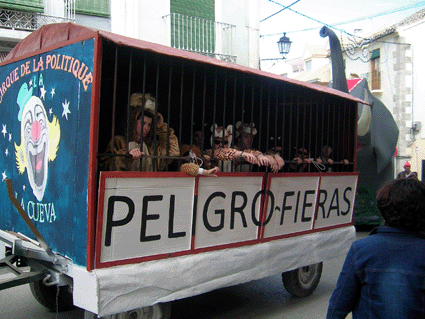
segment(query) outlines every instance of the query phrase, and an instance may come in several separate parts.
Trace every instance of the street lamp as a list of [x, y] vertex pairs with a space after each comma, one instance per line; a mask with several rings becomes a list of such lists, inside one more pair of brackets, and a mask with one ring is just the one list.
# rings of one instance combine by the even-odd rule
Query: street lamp
[[281, 58], [272, 58], [260, 59], [259, 62], [259, 69], [261, 69], [261, 62], [264, 61], [268, 61], [272, 60], [276, 61], [286, 59], [286, 54], [288, 54], [290, 50], [291, 44], [292, 43], [288, 37], [286, 37], [286, 31], [283, 36], [283, 37], [280, 38], [278, 42], [277, 41], [279, 51], [281, 55]]
[[283, 59], [285, 59], [286, 54], [288, 54], [292, 43], [288, 37], [286, 37], [286, 31], [283, 36], [284, 37], [281, 37], [277, 43], [278, 45], [279, 51]]

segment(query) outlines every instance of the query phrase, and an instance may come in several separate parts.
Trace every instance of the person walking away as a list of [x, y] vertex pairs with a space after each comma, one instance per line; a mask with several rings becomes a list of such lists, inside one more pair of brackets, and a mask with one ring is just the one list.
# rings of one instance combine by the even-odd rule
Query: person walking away
[[401, 319], [425, 318], [425, 184], [417, 179], [404, 178], [392, 180], [383, 186], [377, 193], [377, 206], [385, 222], [385, 226], [374, 229], [368, 237], [355, 241], [350, 248], [335, 288], [330, 300], [326, 319], [334, 319], [345, 318], [351, 311], [354, 319], [396, 318]]

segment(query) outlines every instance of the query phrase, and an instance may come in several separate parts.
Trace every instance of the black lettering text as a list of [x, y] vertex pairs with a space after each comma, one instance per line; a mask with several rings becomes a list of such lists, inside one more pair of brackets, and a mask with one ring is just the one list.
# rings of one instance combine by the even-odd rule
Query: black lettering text
[[186, 236], [186, 232], [179, 232], [175, 233], [174, 230], [174, 222], [175, 202], [175, 195], [171, 195], [170, 198], [169, 216], [168, 231], [168, 238], [175, 238], [184, 237]]
[[[327, 191], [325, 190], [320, 190], [319, 193], [318, 207], [317, 210], [319, 211], [319, 208], [321, 208], [323, 217], [324, 220], [326, 217], [326, 215], [324, 205], [327, 199]], [[322, 202], [321, 200], [322, 196], [320, 195], [324, 194], [324, 198]], [[319, 213], [319, 212], [318, 213], [317, 211], [317, 217]]]
[[[326, 218], [329, 218], [330, 213], [332, 210], [336, 210], [337, 212], [337, 216], [339, 216], [340, 215], [339, 210], [339, 202], [338, 193], [338, 189], [335, 189], [334, 193], [332, 197], [331, 204], [330, 202], [328, 213]], [[335, 205], [334, 203], [335, 200]]]
[[286, 206], [286, 203], [287, 197], [292, 196], [296, 193], [293, 191], [288, 191], [290, 192], [285, 192], [284, 195], [282, 206], [282, 211], [281, 215], [280, 224], [281, 225], [283, 224], [285, 211], [293, 209], [292, 208], [292, 206]]
[[298, 191], [296, 203], [296, 206], [294, 214], [294, 223], [298, 222], [297, 221], [297, 218], [299, 205], [300, 193], [302, 192]]
[[148, 236], [146, 235], [147, 225], [147, 221], [150, 220], [155, 220], [159, 219], [160, 215], [158, 214], [148, 214], [148, 203], [151, 201], [160, 201], [164, 198], [163, 197], [162, 195], [154, 195], [150, 196], [145, 196], [143, 199], [142, 210], [141, 223], [140, 242], [146, 242], [151, 241], [160, 240], [161, 236], [162, 235], [152, 235]]
[[307, 199], [308, 195], [314, 195], [315, 193], [315, 191], [313, 190], [307, 190], [304, 195], [303, 207], [302, 211], [301, 222], [307, 222], [311, 221], [311, 217], [306, 217], [305, 214], [306, 208], [314, 206], [312, 202], [308, 202]]
[[224, 225], [224, 217], [225, 211], [224, 209], [216, 210], [214, 214], [221, 215], [220, 223], [216, 226], [212, 226], [209, 222], [208, 217], [208, 208], [210, 203], [214, 198], [219, 197], [225, 198], [227, 196], [222, 192], [216, 192], [212, 194], [211, 194], [206, 201], [203, 212], [203, 221], [205, 228], [211, 232], [215, 232], [220, 230], [223, 229]]
[[[113, 227], [123, 226], [131, 221], [134, 215], [135, 210], [133, 201], [129, 198], [124, 196], [112, 196], [108, 198], [107, 218], [106, 222], [105, 239], [105, 246], [111, 246], [111, 239], [112, 231]], [[116, 202], [121, 202], [127, 204], [128, 208], [128, 212], [125, 218], [118, 220], [113, 221], [114, 207]]]
[[[234, 229], [235, 215], [235, 213], [239, 213], [241, 216], [243, 227], [246, 228], [247, 224], [245, 216], [243, 210], [246, 207], [247, 203], [247, 195], [243, 192], [238, 192], [236, 191], [232, 193], [231, 206], [231, 214], [230, 229]], [[239, 196], [243, 198], [243, 202], [241, 206], [239, 207], [235, 207], [236, 197]]]
[[349, 213], [351, 207], [351, 203], [349, 199], [347, 197], [347, 195], [346, 197], [348, 191], [351, 192], [352, 190], [352, 188], [351, 187], [347, 187], [344, 191], [343, 196], [344, 201], [347, 203], [347, 207], [348, 206], [346, 211], [341, 211], [341, 215], [345, 216], [346, 215]]

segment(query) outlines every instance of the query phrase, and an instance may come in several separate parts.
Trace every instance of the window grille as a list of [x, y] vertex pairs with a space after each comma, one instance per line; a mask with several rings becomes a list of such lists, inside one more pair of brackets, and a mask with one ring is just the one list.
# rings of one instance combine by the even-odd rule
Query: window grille
[[36, 12], [21, 11], [9, 10], [0, 10], [0, 27], [4, 28], [20, 30], [31, 31], [36, 30], [42, 26], [48, 24], [66, 22], [73, 22], [73, 19], [46, 15]]
[[172, 13], [164, 17], [166, 20], [170, 41], [169, 45], [172, 47], [198, 53], [204, 55], [235, 63], [237, 58], [233, 54], [233, 39], [235, 38], [236, 26], [207, 19], [176, 13]]
[[20, 10], [34, 12], [43, 12], [43, 0], [0, 0], [0, 9]]

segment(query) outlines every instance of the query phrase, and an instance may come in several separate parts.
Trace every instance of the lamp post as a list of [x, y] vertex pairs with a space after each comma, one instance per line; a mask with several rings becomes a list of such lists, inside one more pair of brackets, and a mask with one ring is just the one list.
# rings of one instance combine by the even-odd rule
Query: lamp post
[[279, 51], [283, 59], [287, 58], [286, 57], [286, 54], [288, 54], [292, 43], [288, 37], [286, 37], [286, 31], [282, 37], [281, 37], [277, 43], [278, 45]]
[[276, 61], [286, 59], [286, 54], [288, 54], [290, 50], [291, 44], [292, 43], [288, 37], [286, 37], [286, 31], [282, 37], [281, 37], [277, 43], [278, 45], [279, 52], [281, 55], [281, 57], [279, 58], [272, 58], [260, 59], [259, 62], [259, 69], [261, 69], [261, 61], [269, 61], [273, 60]]

